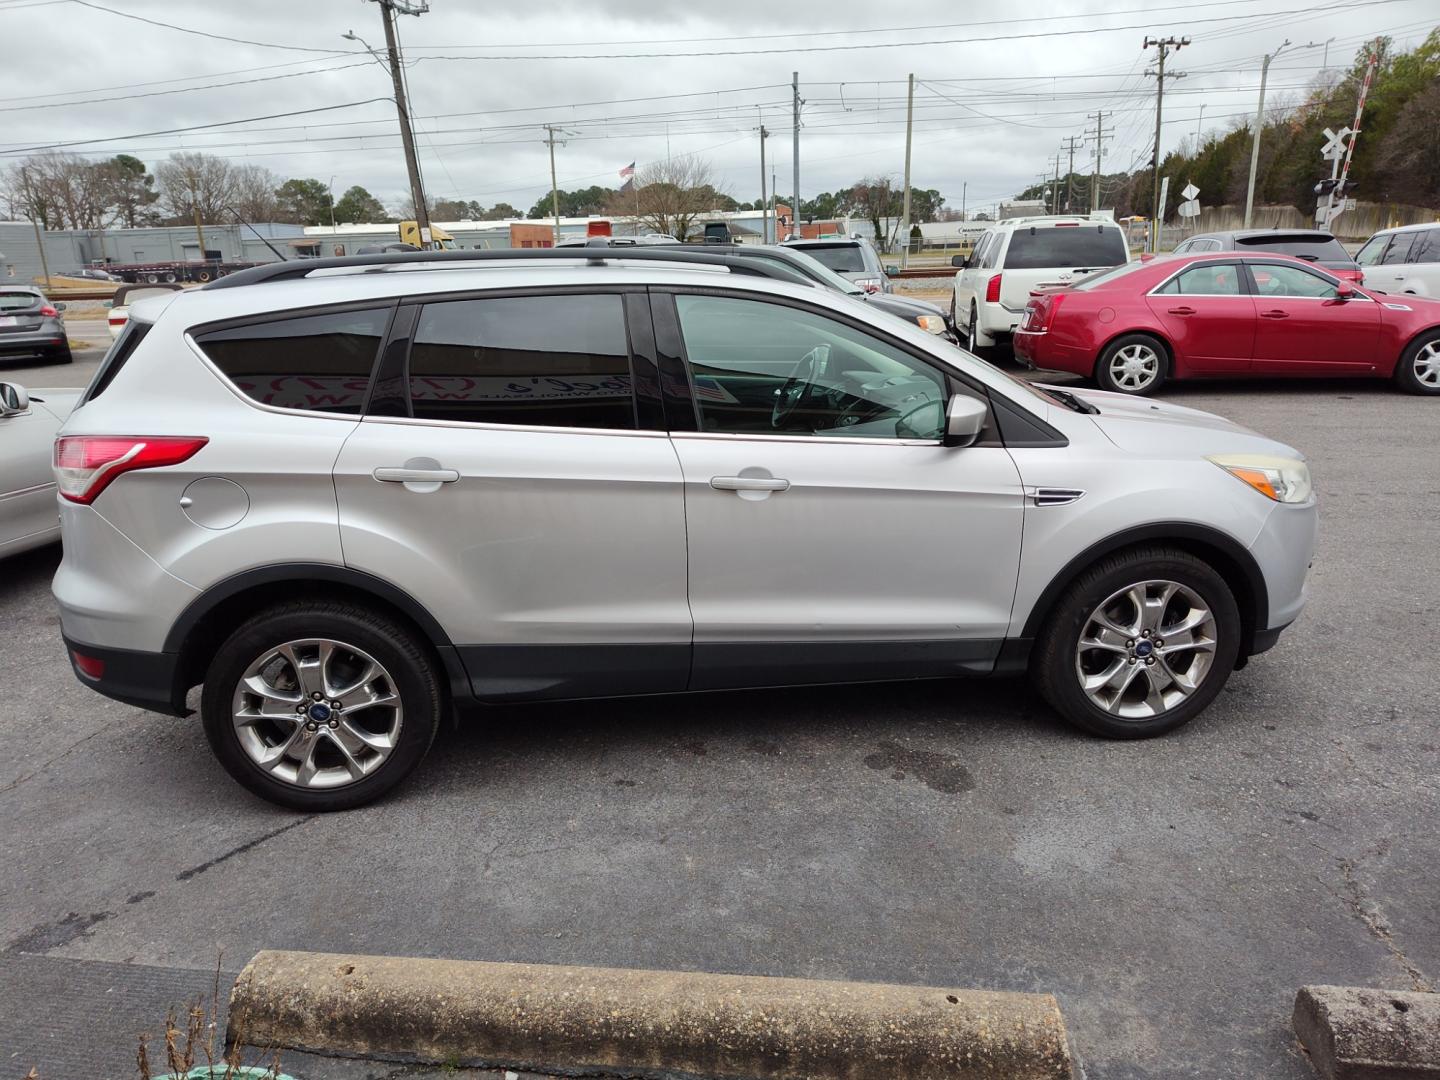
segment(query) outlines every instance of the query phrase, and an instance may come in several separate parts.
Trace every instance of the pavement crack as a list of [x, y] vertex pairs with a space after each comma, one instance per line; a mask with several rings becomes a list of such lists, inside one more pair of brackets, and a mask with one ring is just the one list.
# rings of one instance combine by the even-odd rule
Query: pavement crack
[[265, 842], [316, 819], [319, 815], [313, 814], [292, 822], [236, 847], [210, 860], [177, 874], [176, 881], [187, 881], [230, 859], [247, 852]]
[[84, 744], [108, 729], [101, 727], [66, 747], [65, 749], [47, 759], [31, 771], [17, 778], [0, 788], [0, 794], [5, 794], [15, 789], [44, 772], [51, 766], [59, 761]]
[[[1322, 880], [1322, 883], [1386, 950], [1411, 981], [1413, 991], [1433, 992], [1435, 987], [1418, 966], [1408, 957], [1395, 939], [1393, 930], [1379, 905], [1357, 874], [1360, 859], [1336, 855], [1321, 845], [1314, 844], [1334, 859], [1339, 868], [1344, 889], [1338, 890]], [[1383, 857], [1390, 850], [1390, 841], [1384, 840], [1362, 855]]]

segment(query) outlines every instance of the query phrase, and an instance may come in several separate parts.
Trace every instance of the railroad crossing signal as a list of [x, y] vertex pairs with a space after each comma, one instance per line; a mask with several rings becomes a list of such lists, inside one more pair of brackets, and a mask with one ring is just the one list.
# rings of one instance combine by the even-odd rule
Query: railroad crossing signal
[[1325, 160], [1338, 161], [1344, 157], [1346, 150], [1346, 139], [1353, 131], [1348, 127], [1343, 126], [1338, 133], [1327, 127], [1322, 131], [1327, 141], [1322, 149], [1322, 156]]

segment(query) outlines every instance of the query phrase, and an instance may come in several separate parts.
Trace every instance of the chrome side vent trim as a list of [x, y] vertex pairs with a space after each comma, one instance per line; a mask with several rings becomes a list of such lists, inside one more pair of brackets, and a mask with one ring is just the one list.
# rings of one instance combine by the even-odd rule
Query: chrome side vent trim
[[1085, 494], [1084, 489], [1079, 489], [1044, 487], [1027, 488], [1027, 493], [1035, 506], [1040, 507], [1060, 506], [1071, 504], [1082, 498]]

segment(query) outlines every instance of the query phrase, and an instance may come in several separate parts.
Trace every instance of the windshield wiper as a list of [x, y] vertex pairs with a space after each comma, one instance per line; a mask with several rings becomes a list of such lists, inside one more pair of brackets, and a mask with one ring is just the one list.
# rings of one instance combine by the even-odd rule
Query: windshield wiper
[[1069, 391], [1062, 390], [1051, 386], [1043, 387], [1043, 392], [1057, 399], [1062, 404], [1074, 411], [1085, 414], [1099, 414], [1100, 410], [1092, 404], [1081, 399]]

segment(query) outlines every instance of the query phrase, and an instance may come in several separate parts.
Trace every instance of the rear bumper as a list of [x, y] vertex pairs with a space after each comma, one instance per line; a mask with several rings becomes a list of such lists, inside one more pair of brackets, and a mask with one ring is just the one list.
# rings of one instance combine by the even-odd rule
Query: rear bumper
[[1048, 333], [1017, 330], [1013, 338], [1013, 349], [1016, 356], [1031, 367], [1068, 372], [1087, 376], [1093, 374], [1094, 362], [1092, 354], [1087, 350], [1064, 344]]
[[64, 346], [67, 342], [66, 333], [62, 330], [27, 331], [18, 333], [8, 333], [0, 334], [0, 354], [34, 353], [41, 350]]
[[[176, 716], [186, 716], [185, 697], [186, 688], [178, 684], [178, 654], [156, 653], [93, 646], [62, 635], [73, 670], [81, 683], [106, 696], [140, 708]], [[90, 668], [90, 674], [80, 666], [77, 656]]]

